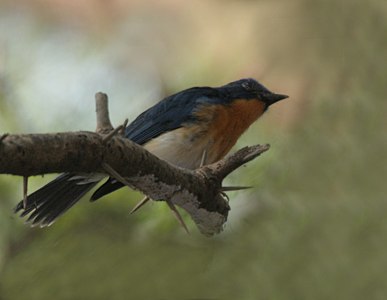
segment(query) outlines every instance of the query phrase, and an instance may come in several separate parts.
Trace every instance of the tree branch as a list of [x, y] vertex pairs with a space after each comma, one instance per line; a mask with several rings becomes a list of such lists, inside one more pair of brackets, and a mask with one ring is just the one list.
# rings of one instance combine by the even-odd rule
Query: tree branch
[[[0, 140], [0, 174], [12, 174], [26, 177], [39, 174], [69, 172], [92, 173], [106, 173], [106, 164], [122, 177], [129, 186], [144, 193], [151, 199], [156, 201], [169, 199], [172, 203], [181, 207], [186, 210], [203, 234], [210, 235], [221, 232], [226, 221], [230, 207], [222, 195], [222, 180], [240, 166], [250, 161], [269, 149], [269, 145], [258, 145], [244, 148], [214, 164], [201, 167], [195, 171], [179, 168], [159, 159], [140, 146], [119, 135], [112, 136], [109, 140], [105, 139], [107, 133], [113, 131], [107, 111], [107, 96], [99, 92], [96, 96], [97, 116], [97, 133], [84, 131], [42, 134], [26, 134], [2, 136]], [[103, 104], [98, 101], [106, 102], [105, 109]]]

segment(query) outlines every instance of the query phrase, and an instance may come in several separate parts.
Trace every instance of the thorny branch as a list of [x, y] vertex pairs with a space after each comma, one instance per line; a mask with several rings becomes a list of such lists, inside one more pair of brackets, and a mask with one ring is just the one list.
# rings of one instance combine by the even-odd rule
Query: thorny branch
[[[211, 235], [221, 232], [226, 221], [230, 208], [227, 201], [223, 195], [225, 191], [242, 189], [247, 187], [222, 187], [222, 180], [232, 172], [244, 164], [254, 159], [269, 149], [269, 145], [257, 145], [244, 148], [214, 164], [202, 166], [195, 171], [179, 168], [159, 159], [138, 145], [123, 137], [121, 133], [126, 126], [127, 121], [114, 131], [109, 118], [107, 96], [102, 93], [96, 93], [97, 133], [84, 131], [41, 134], [8, 134], [0, 135], [0, 174], [18, 175], [26, 178], [30, 176], [49, 173], [73, 172], [90, 173], [113, 173], [106, 170], [114, 170], [114, 174], [118, 174], [116, 179], [124, 182], [132, 188], [142, 192], [151, 199], [157, 201], [164, 201], [168, 199], [172, 205], [176, 205], [186, 210], [198, 227], [202, 234]], [[27, 178], [24, 182], [25, 194], [27, 186]]]

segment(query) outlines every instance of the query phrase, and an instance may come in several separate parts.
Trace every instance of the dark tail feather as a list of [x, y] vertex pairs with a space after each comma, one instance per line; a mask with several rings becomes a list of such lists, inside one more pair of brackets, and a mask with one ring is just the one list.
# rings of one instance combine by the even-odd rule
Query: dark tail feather
[[114, 191], [124, 186], [122, 183], [117, 181], [117, 180], [110, 178], [108, 178], [108, 180], [94, 192], [90, 199], [91, 202], [93, 202], [97, 200], [105, 195]]
[[61, 175], [27, 197], [27, 205], [25, 209], [22, 201], [21, 200], [15, 208], [15, 213], [22, 211], [20, 216], [23, 217], [29, 215], [27, 222], [31, 223], [32, 226], [40, 225], [42, 227], [51, 225], [57, 218], [63, 214], [77, 202], [91, 189], [98, 183], [98, 180], [91, 182], [85, 183], [85, 179], [73, 174], [66, 173]]

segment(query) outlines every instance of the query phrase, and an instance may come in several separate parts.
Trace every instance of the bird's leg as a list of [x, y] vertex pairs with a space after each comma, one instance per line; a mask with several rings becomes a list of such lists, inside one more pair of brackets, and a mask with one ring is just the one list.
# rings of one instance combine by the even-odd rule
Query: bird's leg
[[135, 207], [130, 211], [130, 214], [132, 214], [136, 212], [138, 210], [151, 199], [147, 196], [145, 196], [141, 201], [137, 203]]
[[204, 166], [207, 158], [207, 151], [206, 148], [203, 152], [201, 160], [200, 167]]

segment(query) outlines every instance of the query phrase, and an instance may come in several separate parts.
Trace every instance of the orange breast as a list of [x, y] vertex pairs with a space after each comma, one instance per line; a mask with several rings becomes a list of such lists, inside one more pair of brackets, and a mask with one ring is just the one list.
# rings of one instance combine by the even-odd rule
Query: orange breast
[[211, 143], [208, 150], [208, 158], [207, 163], [211, 163], [220, 159], [227, 154], [247, 128], [263, 114], [265, 107], [264, 103], [253, 99], [251, 100], [240, 99], [238, 100], [234, 100], [229, 106], [221, 105], [214, 105], [204, 108], [197, 113], [197, 115], [200, 119], [208, 121], [208, 133], [211, 137]]

